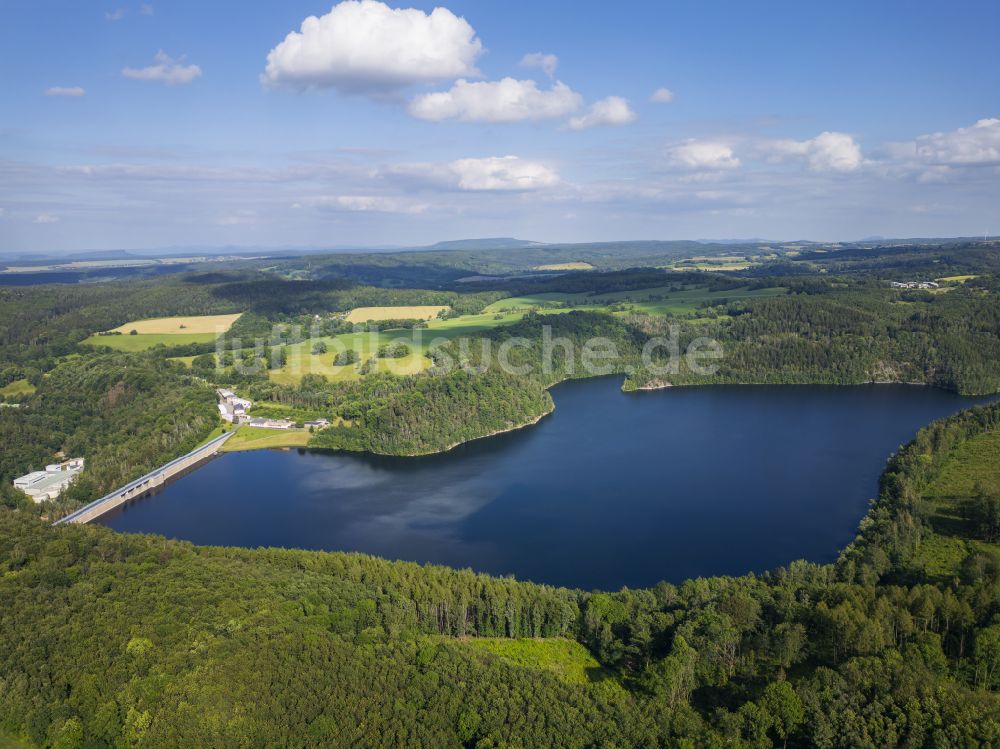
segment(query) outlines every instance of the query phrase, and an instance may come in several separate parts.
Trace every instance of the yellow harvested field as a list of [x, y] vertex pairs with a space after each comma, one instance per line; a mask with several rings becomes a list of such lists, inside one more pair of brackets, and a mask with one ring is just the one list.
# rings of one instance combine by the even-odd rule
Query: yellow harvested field
[[130, 322], [112, 330], [127, 335], [134, 329], [138, 334], [156, 334], [160, 335], [179, 334], [218, 333], [227, 331], [242, 314], [236, 314], [157, 318]]
[[347, 322], [356, 323], [362, 323], [371, 321], [412, 319], [429, 320], [436, 318], [440, 311], [449, 310], [449, 306], [427, 306], [397, 306], [375, 307], [361, 307], [353, 309], [345, 318]]
[[582, 270], [591, 270], [594, 266], [585, 262], [566, 262], [568, 263], [550, 264], [537, 266], [533, 269], [541, 271], [559, 271]]

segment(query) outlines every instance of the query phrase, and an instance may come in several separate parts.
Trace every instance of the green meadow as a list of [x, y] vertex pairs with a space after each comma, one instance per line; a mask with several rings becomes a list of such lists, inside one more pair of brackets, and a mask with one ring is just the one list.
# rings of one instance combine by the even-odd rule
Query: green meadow
[[[335, 382], [361, 378], [360, 368], [369, 359], [375, 356], [379, 347], [397, 341], [405, 342], [412, 350], [408, 356], [397, 359], [375, 359], [375, 371], [385, 371], [400, 375], [415, 374], [429, 367], [432, 363], [425, 353], [436, 343], [462, 337], [474, 337], [502, 325], [509, 324], [521, 319], [522, 313], [465, 315], [447, 320], [431, 320], [426, 328], [389, 330], [377, 332], [346, 333], [335, 336], [315, 338], [287, 346], [288, 363], [270, 373], [271, 379], [282, 384], [295, 384], [306, 374], [320, 374]], [[349, 349], [358, 353], [359, 362], [340, 366], [333, 364], [336, 353]], [[318, 354], [311, 353], [320, 341], [326, 345], [326, 352]]]
[[[558, 638], [535, 639], [527, 638], [514, 639], [470, 638], [459, 641], [463, 646], [493, 655], [510, 664], [522, 668], [550, 672], [565, 682], [579, 685], [603, 682], [611, 676], [598, 662], [585, 646], [573, 640]], [[612, 678], [608, 683], [622, 689]]]
[[0, 389], [0, 395], [5, 397], [9, 396], [32, 395], [35, 391], [35, 387], [29, 383], [27, 379], [20, 379], [9, 383]]
[[964, 504], [976, 495], [979, 485], [993, 492], [1000, 492], [1000, 432], [980, 434], [967, 441], [955, 450], [922, 494], [930, 504], [931, 513], [930, 521], [935, 533], [922, 541], [917, 563], [931, 578], [947, 581], [957, 575], [963, 559], [974, 551], [987, 549], [1000, 550], [1000, 544], [969, 538], [971, 534], [964, 512]]
[[308, 430], [281, 430], [240, 426], [232, 437], [227, 440], [220, 449], [224, 452], [228, 452], [289, 447], [303, 447], [307, 445], [312, 435]]
[[147, 350], [161, 344], [170, 347], [180, 346], [195, 343], [208, 343], [214, 341], [217, 337], [215, 333], [178, 333], [176, 334], [94, 335], [82, 341], [85, 345], [109, 347], [118, 351], [128, 352], [132, 353]]
[[973, 496], [979, 483], [983, 484], [989, 491], [1000, 492], [1000, 432], [990, 432], [975, 437], [967, 441], [949, 458], [936, 478], [925, 491], [925, 496], [940, 501], [948, 501], [954, 498], [964, 498]]

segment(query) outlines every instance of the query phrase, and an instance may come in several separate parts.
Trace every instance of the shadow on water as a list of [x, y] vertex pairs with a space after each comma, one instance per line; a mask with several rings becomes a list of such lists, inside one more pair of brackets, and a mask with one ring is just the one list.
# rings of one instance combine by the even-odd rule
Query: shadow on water
[[607, 589], [774, 568], [800, 557], [827, 563], [852, 539], [889, 454], [925, 424], [983, 400], [916, 386], [780, 386], [679, 388], [624, 396], [618, 377], [568, 382], [553, 389], [557, 410], [533, 427], [459, 446], [446, 454], [409, 458], [308, 451], [266, 451], [226, 454], [164, 488], [158, 495], [103, 517], [102, 522], [118, 530], [152, 532], [209, 544], [363, 551], [389, 558], [439, 563], [555, 584]]

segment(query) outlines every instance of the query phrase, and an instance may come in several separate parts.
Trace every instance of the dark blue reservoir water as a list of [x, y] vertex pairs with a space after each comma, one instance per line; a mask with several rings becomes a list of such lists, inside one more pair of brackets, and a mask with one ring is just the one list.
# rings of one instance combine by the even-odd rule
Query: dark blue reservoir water
[[924, 387], [887, 385], [852, 387], [784, 386], [678, 388], [624, 395], [616, 378], [568, 382], [553, 389], [557, 411], [533, 427], [464, 445], [448, 453], [420, 458], [397, 458], [291, 450], [226, 454], [149, 497], [129, 504], [100, 521], [117, 530], [151, 532], [204, 544], [362, 551], [388, 558], [432, 562], [560, 585], [608, 589], [704, 576], [762, 571], [801, 558], [827, 563], [853, 538], [888, 456], [929, 422], [982, 401]]

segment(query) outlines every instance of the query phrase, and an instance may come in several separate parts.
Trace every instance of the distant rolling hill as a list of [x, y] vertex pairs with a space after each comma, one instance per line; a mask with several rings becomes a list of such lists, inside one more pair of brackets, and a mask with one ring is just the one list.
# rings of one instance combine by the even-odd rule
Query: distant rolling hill
[[518, 249], [541, 246], [545, 243], [506, 237], [494, 238], [464, 239], [438, 242], [423, 249], [434, 250], [485, 250]]

